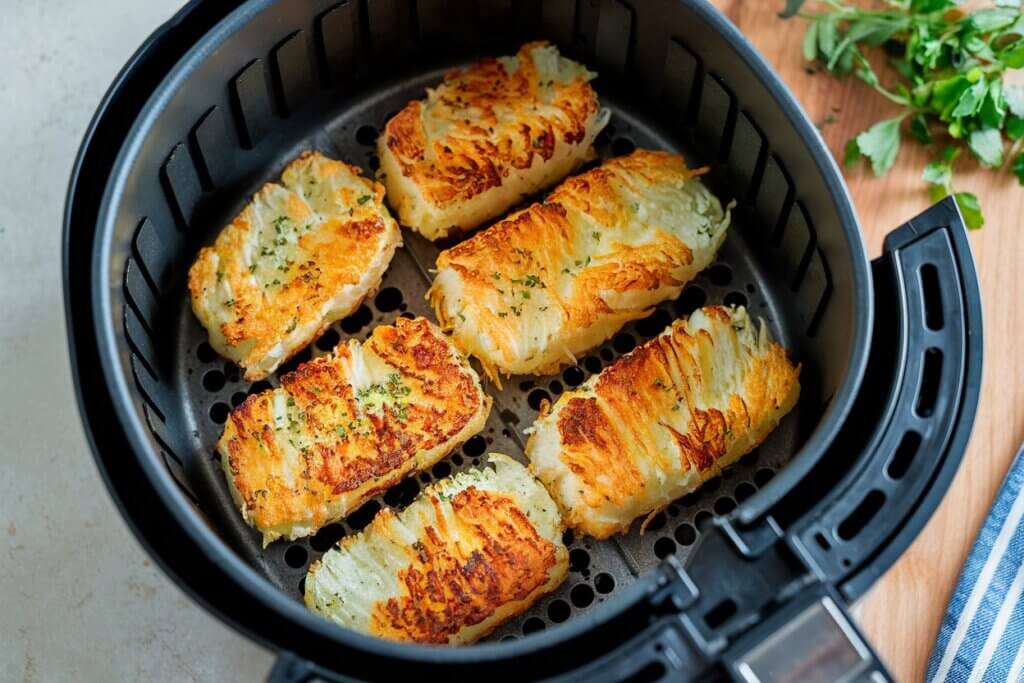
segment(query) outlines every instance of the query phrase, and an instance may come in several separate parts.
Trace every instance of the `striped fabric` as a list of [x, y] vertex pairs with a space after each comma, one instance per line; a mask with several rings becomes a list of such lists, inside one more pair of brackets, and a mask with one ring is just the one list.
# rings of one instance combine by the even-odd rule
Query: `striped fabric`
[[934, 652], [929, 663], [927, 678], [928, 683], [1024, 682], [1024, 545], [1024, 447], [1015, 460], [971, 552], [946, 611]]

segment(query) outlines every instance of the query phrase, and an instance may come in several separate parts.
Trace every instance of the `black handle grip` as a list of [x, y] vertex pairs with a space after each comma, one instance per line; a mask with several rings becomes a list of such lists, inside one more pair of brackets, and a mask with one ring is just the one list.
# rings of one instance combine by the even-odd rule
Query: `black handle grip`
[[886, 237], [883, 255], [872, 263], [875, 285], [876, 314], [872, 352], [863, 386], [846, 431], [829, 457], [857, 462], [820, 502], [790, 528], [795, 549], [849, 600], [858, 597], [888, 568], [918, 534], [947, 489], [961, 461], [977, 407], [981, 375], [982, 327], [979, 286], [965, 227], [953, 198], [940, 202]]

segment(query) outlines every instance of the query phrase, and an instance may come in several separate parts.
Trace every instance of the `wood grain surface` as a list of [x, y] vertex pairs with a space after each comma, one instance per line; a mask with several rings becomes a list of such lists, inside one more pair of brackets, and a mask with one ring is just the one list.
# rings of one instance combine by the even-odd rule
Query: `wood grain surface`
[[[972, 159], [960, 159], [955, 171], [957, 189], [975, 192], [982, 202], [987, 223], [970, 237], [981, 279], [985, 341], [983, 382], [980, 406], [967, 453], [951, 487], [932, 519], [908, 551], [882, 578], [855, 609], [864, 630], [899, 681], [922, 681], [948, 598], [996, 492], [1024, 437], [1024, 315], [1020, 299], [1024, 294], [1024, 224], [1024, 191], [1010, 173], [979, 169]], [[840, 160], [846, 140], [897, 108], [853, 78], [841, 82], [823, 73], [808, 73], [801, 52], [803, 21], [777, 19], [782, 0], [712, 0], [742, 31], [783, 78], [820, 130], [834, 156]], [[919, 176], [933, 152], [913, 143], [904, 145], [895, 167], [885, 177], [875, 178], [865, 166], [845, 172], [870, 256], [879, 255], [884, 235], [929, 205], [928, 191]]]

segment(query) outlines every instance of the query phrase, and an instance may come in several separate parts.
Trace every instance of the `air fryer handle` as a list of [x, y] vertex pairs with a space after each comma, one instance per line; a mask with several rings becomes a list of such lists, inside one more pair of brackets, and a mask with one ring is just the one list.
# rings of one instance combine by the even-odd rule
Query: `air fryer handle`
[[856, 599], [902, 554], [923, 527], [943, 497], [963, 457], [978, 402], [981, 376], [982, 332], [980, 289], [964, 223], [954, 199], [948, 197], [892, 232], [885, 239], [882, 256], [872, 262], [875, 294], [875, 320], [871, 355], [859, 395], [849, 419], [849, 428], [832, 449], [832, 457], [853, 462], [844, 478], [787, 530], [795, 551], [848, 601]]

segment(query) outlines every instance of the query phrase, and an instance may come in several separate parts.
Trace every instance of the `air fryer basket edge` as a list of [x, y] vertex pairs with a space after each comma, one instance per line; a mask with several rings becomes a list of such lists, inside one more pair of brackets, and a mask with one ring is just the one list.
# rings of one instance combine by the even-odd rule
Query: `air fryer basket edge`
[[[68, 304], [69, 327], [76, 368], [77, 388], [84, 415], [86, 416], [94, 447], [98, 445], [100, 441], [106, 437], [97, 431], [97, 424], [92, 422], [88, 417], [88, 413], [98, 411], [103, 406], [89, 405], [82, 401], [82, 385], [83, 373], [91, 373], [95, 372], [95, 367], [85, 368], [83, 363], [79, 359], [88, 352], [86, 342], [82, 341], [83, 332], [80, 323], [80, 319], [76, 320], [72, 306], [72, 302], [80, 298], [80, 293], [72, 290], [70, 276], [66, 281], [66, 295]], [[805, 143], [809, 144], [819, 163], [825, 162], [825, 167], [819, 168], [829, 179], [838, 182], [832, 163], [825, 150], [821, 146], [819, 141], [792, 101], [784, 93], [780, 94], [776, 91], [776, 99], [781, 100], [783, 104], [789, 106], [791, 116], [796, 113], [798, 127], [806, 134]], [[126, 410], [125, 397], [131, 395], [131, 390], [124, 382], [125, 373], [115, 372], [105, 362], [104, 369], [108, 374], [105, 381], [97, 378], [93, 375], [94, 382], [90, 392], [101, 387], [106, 390], [112, 387], [118, 387], [113, 398], [114, 404], [119, 411]], [[72, 203], [75, 199], [76, 189], [81, 180], [76, 174], [69, 197], [67, 241], [66, 245], [65, 262], [66, 274], [76, 270], [80, 274], [88, 271], [81, 267], [81, 256], [77, 257], [77, 266], [72, 257], [70, 246], [76, 236], [71, 234], [70, 225], [73, 219], [72, 214]], [[145, 474], [153, 481], [158, 481], [157, 494], [162, 497], [169, 496], [173, 498], [176, 491], [172, 480], [168, 477], [162, 463], [155, 460], [142, 463], [149, 467], [150, 471]], [[103, 319], [107, 316], [100, 315], [95, 320], [101, 338], [105, 337], [110, 346], [102, 357], [105, 361], [111, 358], [116, 358], [119, 353], [108, 333], [109, 329]], [[769, 84], [778, 89], [778, 83], [774, 81], [766, 66], [749, 53], [749, 47], [740, 42], [736, 46], [749, 63], [753, 61], [763, 72], [762, 77], [766, 78]], [[526, 651], [531, 646], [539, 646], [537, 642], [529, 643], [530, 639], [536, 641], [535, 637], [511, 646], [507, 645], [502, 646], [501, 656], [513, 657]], [[101, 418], [99, 424], [106, 424], [107, 429], [118, 424], [137, 423], [137, 415], [129, 415], [122, 413], [116, 421], [111, 417]], [[108, 478], [108, 482], [117, 498], [121, 501], [125, 496], [124, 487], [112, 483], [111, 466], [103, 463], [101, 458], [101, 468]], [[498, 656], [498, 652], [487, 652], [492, 646], [474, 648], [473, 654], [461, 659], [482, 661], [491, 658], [491, 655]], [[206, 546], [203, 551], [203, 555], [208, 555], [218, 563], [223, 569], [226, 565], [228, 572], [238, 570], [227, 565], [221, 564], [225, 559], [215, 548], [211, 552], [211, 546]], [[188, 14], [198, 3], [183, 11], [173, 22], [176, 30], [183, 30], [182, 26], [188, 25]], [[773, 485], [778, 493], [774, 496], [762, 496], [762, 501], [780, 497], [786, 487], [780, 476]], [[708, 15], [705, 19], [725, 25], [713, 10], [701, 5], [697, 8]], [[176, 516], [182, 513], [183, 500], [167, 500], [168, 506]], [[133, 445], [132, 452], [141, 453], [147, 450], [146, 439], [140, 439]], [[569, 630], [581, 632], [588, 624], [586, 619], [578, 619]], [[108, 283], [100, 283], [97, 289], [91, 290], [94, 295], [101, 296], [103, 290], [107, 289]], [[258, 582], [249, 587], [255, 595], [259, 595], [263, 588]], [[127, 515], [131, 523], [139, 525], [144, 522], [136, 515]], [[839, 204], [845, 204], [845, 198], [841, 184], [836, 184], [833, 190], [837, 188], [842, 200]], [[229, 576], [228, 581], [235, 581], [247, 579], [244, 575]], [[205, 531], [200, 523], [192, 527], [194, 533], [201, 533]], [[377, 650], [385, 650], [389, 649], [382, 644], [372, 641]], [[459, 656], [451, 657], [447, 654], [440, 658], [452, 660], [459, 660]], [[357, 644], [360, 649], [367, 647], [367, 643], [356, 640]], [[88, 138], [82, 150], [83, 159], [89, 144]], [[149, 533], [139, 533], [141, 538], [154, 538]], [[194, 590], [194, 584], [185, 579], [184, 584]], [[843, 401], [833, 400], [833, 409], [837, 404], [850, 403]], [[188, 526], [183, 519], [179, 518], [177, 524]], [[176, 570], [172, 569], [172, 573], [179, 575], [183, 573], [180, 569]], [[128, 434], [134, 442], [139, 434]], [[439, 659], [439, 657], [434, 657], [424, 654], [426, 659]], [[868, 283], [867, 290], [862, 292], [866, 294], [870, 292], [870, 284]], [[195, 537], [190, 534], [189, 542], [195, 541]], [[117, 473], [116, 468], [124, 468], [119, 463], [113, 470]], [[742, 511], [750, 511], [750, 507], [745, 506]], [[223, 604], [217, 611], [223, 613]], [[101, 453], [97, 451], [97, 457], [102, 458]], [[196, 519], [188, 519], [192, 523], [196, 523]], [[203, 31], [198, 31], [196, 35], [201, 35]], [[747, 517], [752, 517], [757, 515], [748, 514]], [[564, 626], [561, 631], [568, 632]], [[859, 244], [859, 235], [855, 241]], [[862, 258], [862, 253], [858, 253], [858, 257]], [[849, 406], [840, 406], [842, 410]], [[397, 650], [390, 654], [399, 654]], [[96, 449], [101, 452], [107, 449]], [[406, 650], [403, 656], [410, 653]], [[841, 420], [833, 420], [838, 424]], [[749, 502], [756, 503], [758, 499]], [[158, 556], [164, 553], [156, 552]], [[81, 222], [77, 227], [82, 228]], [[734, 36], [733, 40], [740, 40]], [[80, 278], [77, 282], [84, 282]], [[792, 466], [786, 472], [792, 470]]]

